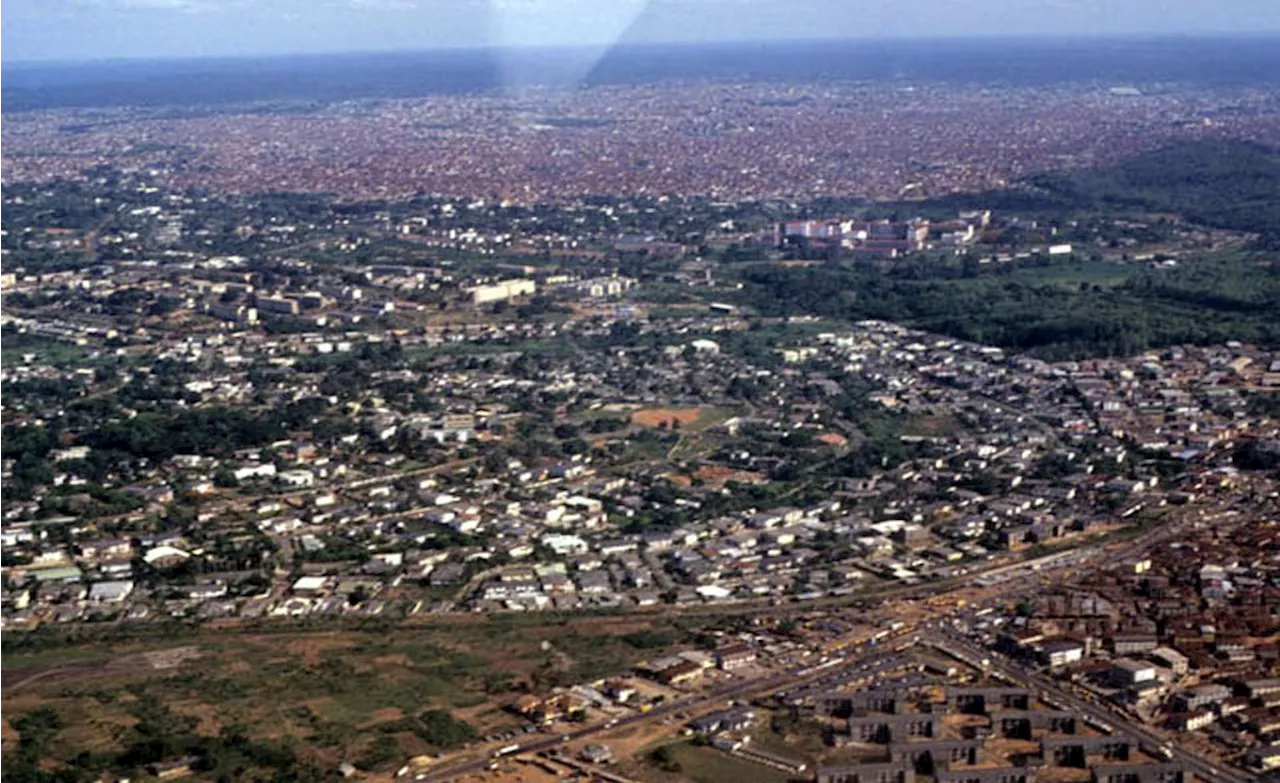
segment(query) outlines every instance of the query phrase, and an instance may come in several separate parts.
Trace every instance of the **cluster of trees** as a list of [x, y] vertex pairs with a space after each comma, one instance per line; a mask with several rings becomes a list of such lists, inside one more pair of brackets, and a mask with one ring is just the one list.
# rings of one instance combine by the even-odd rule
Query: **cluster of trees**
[[83, 437], [82, 442], [92, 448], [121, 454], [133, 459], [146, 459], [152, 462], [161, 462], [179, 454], [228, 454], [241, 449], [261, 447], [284, 436], [284, 429], [275, 415], [259, 414], [239, 409], [220, 407], [181, 412], [174, 415], [141, 414], [125, 421], [110, 422]]
[[440, 750], [447, 750], [459, 747], [475, 740], [478, 735], [474, 727], [465, 721], [455, 718], [448, 710], [436, 709], [429, 709], [416, 716], [410, 716], [379, 725], [379, 732], [386, 735], [402, 732], [411, 732], [430, 745]]
[[[901, 322], [959, 338], [1032, 352], [1049, 359], [1128, 354], [1173, 343], [1216, 343], [1233, 338], [1265, 345], [1280, 344], [1280, 264], [1267, 257], [1236, 256], [1196, 259], [1174, 270], [1133, 269], [1129, 280], [1110, 291], [1083, 283], [1076, 291], [1045, 283], [1022, 266], [1004, 265], [988, 272], [971, 257], [955, 264], [908, 258], [885, 272], [830, 266], [804, 269], [748, 268], [743, 273], [747, 286], [740, 301], [771, 317], [807, 313], [840, 319], [876, 318]], [[1177, 213], [1199, 224], [1259, 233], [1256, 250], [1280, 249], [1280, 152], [1246, 142], [1178, 143], [1107, 168], [1038, 174], [1013, 189], [977, 194], [962, 194], [910, 205], [912, 214], [954, 214], [954, 210], [982, 207], [1023, 214], [1146, 212]], [[750, 389], [737, 389], [740, 396], [749, 397]], [[879, 208], [893, 214], [894, 204]]]
[[42, 503], [42, 512], [53, 515], [76, 515], [88, 518], [96, 518], [123, 514], [143, 507], [146, 503], [141, 497], [113, 488], [95, 485], [80, 488], [78, 492], [58, 491], [46, 497]]
[[1280, 237], [1280, 152], [1260, 145], [1242, 141], [1180, 142], [1107, 168], [1046, 174], [1033, 177], [1030, 183], [1065, 204], [1087, 208], [1116, 207], [1180, 213], [1194, 222], [1222, 228], [1259, 232], [1273, 248]]
[[[55, 466], [49, 459], [65, 428], [60, 420], [48, 426], [6, 426], [0, 435], [6, 459], [14, 459], [14, 467], [6, 489], [22, 500], [31, 497], [36, 487], [53, 483], [56, 468], [84, 477], [94, 484], [102, 483], [111, 475], [125, 476], [142, 459], [156, 464], [182, 453], [229, 455], [236, 450], [261, 447], [284, 436], [285, 430], [278, 415], [227, 408], [209, 408], [169, 414], [145, 413], [126, 420], [110, 421], [84, 434], [78, 441], [92, 448], [87, 458], [65, 461]], [[137, 505], [122, 495], [90, 486], [87, 491], [97, 503], [128, 510]]]
[[57, 433], [46, 427], [10, 425], [4, 427], [0, 441], [5, 458], [15, 460], [6, 490], [18, 499], [30, 499], [36, 487], [53, 483], [54, 469], [47, 457], [57, 444]]
[[290, 746], [281, 742], [251, 738], [243, 728], [228, 725], [214, 738], [195, 734], [197, 720], [170, 711], [158, 697], [136, 688], [137, 699], [130, 710], [138, 720], [121, 751], [82, 752], [58, 765], [46, 765], [43, 760], [59, 754], [58, 738], [67, 723], [60, 713], [49, 707], [38, 708], [13, 723], [20, 736], [17, 749], [4, 756], [5, 774], [20, 783], [73, 783], [93, 778], [107, 772], [131, 775], [150, 764], [188, 757], [195, 757], [195, 770], [217, 780], [246, 779], [251, 771], [254, 779], [284, 783], [318, 783], [329, 777], [324, 770], [300, 758]]
[[741, 301], [768, 316], [815, 314], [834, 319], [880, 319], [894, 321], [972, 341], [1032, 352], [1050, 360], [1104, 355], [1128, 355], [1154, 347], [1178, 343], [1209, 344], [1234, 339], [1265, 345], [1280, 344], [1280, 322], [1273, 317], [1280, 309], [1280, 264], [1241, 257], [1198, 260], [1173, 270], [1142, 270], [1118, 288], [1106, 289], [1084, 286], [1074, 290], [1014, 276], [1004, 277], [901, 279], [871, 270], [834, 267], [787, 268], [762, 267], [745, 270]]
[[1255, 439], [1249, 439], [1241, 442], [1234, 452], [1233, 459], [1236, 466], [1248, 470], [1280, 470], [1280, 442]]
[[647, 629], [623, 635], [621, 640], [632, 647], [642, 650], [665, 648], [675, 643], [676, 639], [672, 634]]

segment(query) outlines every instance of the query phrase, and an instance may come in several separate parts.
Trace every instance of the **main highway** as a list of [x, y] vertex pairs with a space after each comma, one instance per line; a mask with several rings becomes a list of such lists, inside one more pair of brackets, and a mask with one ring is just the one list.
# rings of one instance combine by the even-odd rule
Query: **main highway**
[[[716, 708], [726, 709], [730, 701], [744, 701], [786, 689], [838, 678], [840, 674], [883, 656], [880, 647], [866, 647], [861, 652], [845, 657], [834, 657], [823, 663], [794, 667], [786, 672], [763, 679], [743, 681], [724, 686], [713, 691], [668, 702], [642, 713], [552, 736], [528, 735], [509, 755], [536, 753], [549, 750], [580, 739], [611, 732], [627, 727], [655, 722], [682, 712], [703, 713]], [[495, 755], [491, 752], [487, 755], [458, 761], [441, 768], [428, 770], [416, 780], [420, 783], [441, 783], [484, 770], [493, 762]], [[882, 642], [903, 644], [918, 641], [918, 635], [903, 630]]]
[[[1169, 741], [1150, 729], [1137, 725], [1116, 709], [1095, 704], [1063, 690], [1047, 677], [1009, 661], [1003, 661], [958, 635], [944, 630], [942, 620], [957, 613], [958, 607], [941, 605], [923, 608], [926, 615], [882, 640], [879, 647], [849, 647], [845, 656], [836, 656], [819, 665], [797, 666], [785, 672], [762, 679], [737, 682], [706, 693], [665, 703], [649, 711], [551, 736], [534, 734], [514, 739], [509, 755], [545, 752], [577, 740], [608, 733], [625, 727], [652, 723], [682, 712], [702, 713], [727, 706], [730, 701], [745, 700], [828, 680], [838, 680], [840, 675], [883, 656], [885, 647], [923, 641], [958, 651], [974, 660], [989, 659], [988, 670], [1047, 694], [1072, 709], [1113, 726], [1142, 743], [1154, 747], [1165, 746]], [[1014, 563], [981, 572], [972, 577], [1008, 576], [995, 591], [968, 605], [968, 611], [1032, 594], [1046, 574], [1065, 569], [1081, 572], [1098, 563], [1113, 563], [1136, 557], [1184, 531], [1189, 524], [1214, 522], [1236, 516], [1232, 511], [1203, 515], [1182, 514], [1177, 520], [1121, 542], [1094, 545], [1033, 560]], [[488, 748], [415, 775], [419, 783], [441, 783], [487, 769], [496, 757]], [[1222, 768], [1191, 752], [1173, 748], [1173, 759], [1209, 783], [1251, 783], [1254, 778], [1239, 770]], [[938, 597], [963, 591], [972, 586], [959, 580], [950, 583], [891, 591], [892, 597], [919, 597], [926, 591]], [[820, 601], [784, 607], [794, 611], [806, 611]]]

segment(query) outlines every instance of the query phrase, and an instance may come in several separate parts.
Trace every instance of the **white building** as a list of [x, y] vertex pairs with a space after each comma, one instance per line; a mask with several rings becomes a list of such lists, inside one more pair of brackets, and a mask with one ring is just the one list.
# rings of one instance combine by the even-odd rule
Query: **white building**
[[304, 576], [295, 581], [292, 587], [293, 592], [299, 594], [313, 594], [322, 591], [328, 586], [329, 582], [328, 577], [318, 576]]
[[1168, 647], [1158, 647], [1147, 653], [1153, 660], [1171, 670], [1175, 675], [1180, 676], [1186, 674], [1189, 668], [1189, 659], [1178, 651]]
[[558, 555], [585, 554], [588, 550], [588, 545], [586, 541], [578, 536], [566, 534], [547, 534], [542, 537], [541, 542]]
[[1071, 640], [1055, 640], [1046, 643], [1043, 647], [1043, 658], [1050, 667], [1055, 668], [1071, 665], [1083, 661], [1084, 645], [1079, 642]]
[[124, 601], [132, 592], [134, 588], [134, 582], [126, 580], [110, 581], [96, 583], [90, 588], [89, 601], [108, 603], [118, 603]]
[[474, 304], [479, 305], [500, 301], [506, 301], [520, 296], [533, 295], [536, 291], [536, 282], [528, 279], [510, 279], [489, 285], [477, 286], [470, 290]]
[[1110, 681], [1117, 686], [1128, 687], [1156, 679], [1156, 669], [1152, 664], [1130, 658], [1118, 658], [1113, 661], [1109, 676]]
[[238, 467], [233, 470], [233, 475], [237, 481], [241, 481], [253, 478], [268, 478], [276, 475], [276, 466], [272, 463], [249, 463]]
[[298, 488], [307, 488], [315, 486], [315, 476], [311, 471], [305, 470], [292, 470], [282, 472], [278, 474], [276, 479], [278, 483], [291, 487]]

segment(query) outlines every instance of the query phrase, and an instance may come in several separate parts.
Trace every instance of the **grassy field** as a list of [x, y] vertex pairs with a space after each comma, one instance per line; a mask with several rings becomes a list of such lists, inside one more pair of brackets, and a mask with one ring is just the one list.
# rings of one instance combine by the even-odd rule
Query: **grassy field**
[[[522, 721], [501, 708], [523, 692], [545, 693], [554, 687], [624, 672], [639, 659], [662, 651], [634, 649], [622, 637], [646, 628], [666, 629], [671, 642], [681, 642], [687, 635], [663, 622], [619, 616], [558, 618], [504, 615], [416, 628], [281, 632], [196, 630], [139, 641], [83, 641], [25, 650], [8, 634], [3, 657], [6, 749], [16, 737], [14, 724], [40, 708], [52, 708], [65, 723], [50, 751], [50, 758], [72, 762], [80, 753], [118, 751], [139, 740], [134, 728], [160, 707], [190, 724], [191, 735], [213, 737], [233, 726], [268, 741], [290, 743], [300, 755], [326, 765], [359, 758], [380, 743], [395, 742], [397, 756], [440, 750], [422, 716], [439, 709], [470, 725], [478, 735], [517, 727]], [[170, 668], [156, 669], [146, 650], [193, 646], [200, 656]], [[33, 680], [32, 676], [55, 666], [62, 666]]]
[[821, 725], [818, 721], [807, 720], [787, 721], [784, 714], [781, 720], [774, 722], [774, 713], [763, 713], [758, 724], [752, 731], [752, 747], [787, 758], [807, 761], [810, 765], [831, 755], [833, 749], [825, 744]]
[[1099, 287], [1105, 289], [1119, 286], [1139, 273], [1142, 267], [1136, 265], [1096, 261], [1098, 262], [1066, 263], [1042, 267], [1025, 267], [1018, 269], [1014, 277], [1024, 283], [1056, 286], [1077, 291], [1082, 284]]
[[25, 651], [6, 652], [1, 659], [3, 669], [8, 670], [26, 669], [34, 667], [43, 668], [74, 662], [94, 660], [105, 660], [129, 653], [125, 647], [92, 643], [87, 644], [60, 646], [54, 648]]
[[722, 424], [737, 415], [741, 415], [744, 411], [736, 408], [728, 407], [705, 406], [699, 409], [699, 415], [690, 429], [697, 431], [703, 431]]
[[682, 742], [666, 746], [673, 762], [678, 765], [678, 772], [672, 769], [679, 779], [703, 783], [724, 783], [728, 781], [751, 781], [755, 783], [789, 783], [791, 776], [781, 771], [736, 758], [714, 748]]
[[5, 367], [17, 366], [22, 363], [24, 354], [35, 354], [37, 363], [45, 363], [57, 366], [76, 366], [83, 363], [86, 358], [85, 349], [79, 346], [30, 335], [6, 335], [3, 340], [3, 345], [0, 349], [0, 363]]

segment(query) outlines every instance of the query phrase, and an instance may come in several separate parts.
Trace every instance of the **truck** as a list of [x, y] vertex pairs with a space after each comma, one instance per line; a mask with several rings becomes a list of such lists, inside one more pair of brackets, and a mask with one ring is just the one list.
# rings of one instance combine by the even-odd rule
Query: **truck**
[[491, 757], [496, 759], [518, 752], [521, 746], [518, 743], [505, 746], [494, 751]]

